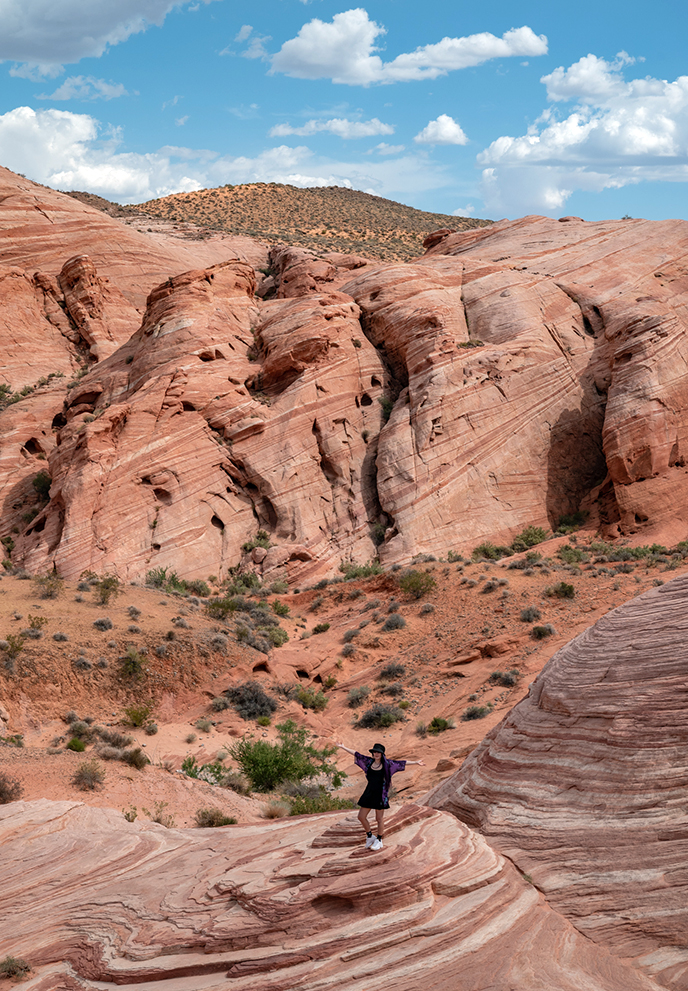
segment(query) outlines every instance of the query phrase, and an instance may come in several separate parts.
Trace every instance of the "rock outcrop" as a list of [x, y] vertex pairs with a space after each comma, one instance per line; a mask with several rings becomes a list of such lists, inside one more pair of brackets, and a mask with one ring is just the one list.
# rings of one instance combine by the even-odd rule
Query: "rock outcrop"
[[[417, 553], [469, 552], [483, 539], [506, 545], [526, 526], [555, 527], [562, 515], [584, 509], [607, 538], [623, 535], [639, 543], [676, 542], [688, 532], [688, 338], [686, 334], [688, 225], [682, 221], [560, 222], [536, 216], [461, 233], [441, 230], [426, 239], [427, 255], [409, 264], [375, 264], [362, 258], [275, 245], [261, 260], [231, 250], [233, 241], [170, 244], [68, 198], [17, 179], [18, 191], [0, 201], [0, 262], [40, 264], [41, 274], [11, 268], [0, 285], [16, 314], [5, 329], [10, 357], [4, 377], [13, 387], [35, 373], [27, 356], [35, 337], [40, 370], [92, 370], [69, 391], [64, 409], [52, 409], [51, 501], [43, 517], [19, 534], [14, 561], [32, 569], [57, 566], [70, 578], [86, 567], [140, 579], [149, 566], [171, 566], [189, 576], [226, 575], [257, 527], [267, 530], [272, 547], [258, 564], [266, 577], [283, 570], [294, 584], [335, 573], [343, 558], [405, 564]], [[32, 230], [47, 223], [54, 220], [50, 243], [53, 256], [74, 245], [81, 225], [85, 255], [67, 250], [51, 270]], [[248, 271], [230, 291], [225, 276], [214, 278], [231, 260]], [[116, 258], [114, 230], [129, 238]]]
[[358, 822], [339, 813], [208, 830], [175, 830], [152, 823], [127, 823], [119, 812], [88, 808], [78, 802], [19, 802], [0, 808], [0, 869], [3, 879], [3, 907], [0, 911], [0, 953], [26, 958], [33, 968], [32, 987], [47, 991], [169, 982], [178, 991], [206, 986], [239, 991], [281, 991], [303, 989], [362, 991], [378, 981], [398, 991], [462, 989], [476, 991], [489, 987], [514, 991], [657, 991], [658, 985], [583, 937], [553, 912], [543, 897], [479, 836], [450, 816], [410, 804], [391, 816], [383, 852], [365, 851]]
[[685, 805], [688, 786], [688, 579], [684, 576], [651, 590], [611, 612], [557, 653], [531, 685], [529, 694], [492, 730], [455, 775], [430, 792], [429, 805], [451, 812], [475, 828], [533, 879], [551, 906], [570, 920], [580, 932], [645, 970], [667, 988], [688, 988], [688, 952], [685, 938], [688, 927], [688, 817]]

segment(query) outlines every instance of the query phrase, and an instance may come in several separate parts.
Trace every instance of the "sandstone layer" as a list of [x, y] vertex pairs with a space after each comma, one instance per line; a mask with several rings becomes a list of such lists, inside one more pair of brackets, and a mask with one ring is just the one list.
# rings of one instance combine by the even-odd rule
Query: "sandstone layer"
[[[117, 570], [123, 578], [141, 578], [149, 567], [172, 566], [189, 577], [222, 576], [242, 561], [270, 576], [285, 575], [294, 585], [335, 573], [342, 559], [406, 563], [417, 553], [469, 552], [483, 539], [506, 545], [527, 525], [555, 528], [562, 515], [583, 509], [606, 537], [674, 543], [688, 532], [686, 445], [688, 430], [688, 275], [685, 268], [688, 228], [685, 222], [551, 220], [536, 216], [466, 232], [440, 231], [426, 239], [427, 255], [409, 264], [378, 264], [353, 256], [276, 246], [258, 258], [233, 251], [233, 240], [174, 245], [66, 197], [16, 178], [17, 190], [0, 202], [0, 260], [14, 264], [0, 284], [14, 315], [3, 331], [10, 355], [4, 379], [15, 388], [38, 371], [90, 372], [71, 386], [62, 408], [58, 391], [48, 426], [53, 435], [51, 502], [38, 520], [26, 527], [8, 504], [0, 529], [18, 532], [12, 561], [34, 570], [58, 566], [70, 578], [85, 568]], [[269, 535], [269, 553], [242, 559], [242, 548], [260, 527]], [[4, 457], [16, 474], [20, 444]], [[43, 254], [37, 246], [49, 219], [53, 221]], [[231, 290], [224, 275], [244, 272]], [[80, 254], [70, 254], [81, 230]]]
[[269, 824], [186, 831], [126, 822], [119, 812], [88, 808], [80, 803], [43, 801], [7, 805], [0, 810], [0, 867], [4, 880], [0, 953], [27, 958], [33, 969], [30, 987], [43, 991], [148, 985], [184, 989], [210, 988], [261, 991], [348, 989], [362, 991], [378, 981], [398, 991], [456, 989], [478, 991], [487, 987], [517, 991], [655, 991], [659, 986], [581, 936], [549, 907], [541, 894], [478, 835], [449, 815], [412, 805], [403, 806], [391, 817], [383, 851], [365, 851], [358, 822], [339, 813], [293, 819]]
[[615, 609], [557, 653], [539, 674], [526, 697], [492, 730], [455, 775], [429, 793], [429, 805], [451, 812], [477, 829], [531, 877], [553, 908], [572, 921], [580, 932], [636, 964], [669, 988], [688, 988], [688, 952], [685, 938], [688, 926], [688, 815], [685, 807], [688, 784], [688, 646], [688, 579], [684, 575]]

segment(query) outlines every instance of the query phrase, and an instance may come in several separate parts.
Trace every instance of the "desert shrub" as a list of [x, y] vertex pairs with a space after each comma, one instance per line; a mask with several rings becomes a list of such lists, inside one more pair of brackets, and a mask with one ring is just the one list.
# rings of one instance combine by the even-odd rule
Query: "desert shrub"
[[351, 656], [355, 653], [356, 649], [354, 643], [350, 643], [345, 645], [342, 649], [341, 653], [343, 657], [347, 657]]
[[24, 748], [23, 734], [12, 734], [7, 736], [0, 736], [0, 745], [19, 748]]
[[271, 725], [272, 719], [268, 716], [259, 716], [256, 721], [257, 725], [264, 727]]
[[175, 821], [173, 815], [166, 811], [169, 804], [167, 801], [157, 800], [152, 811], [142, 806], [142, 812], [154, 822], [159, 824], [166, 828], [175, 828]]
[[324, 775], [331, 779], [335, 787], [339, 787], [345, 775], [327, 762], [337, 748], [329, 747], [320, 750], [307, 741], [308, 731], [289, 720], [277, 726], [279, 740], [275, 744], [264, 740], [251, 740], [244, 738], [232, 746], [230, 753], [254, 788], [260, 791], [270, 791], [285, 781], [296, 781]]
[[123, 584], [116, 575], [107, 574], [93, 582], [96, 593], [97, 599], [101, 604], [105, 605], [109, 604], [110, 600], [117, 597], [123, 590]]
[[59, 631], [54, 633], [52, 637], [54, 641], [59, 642], [67, 642], [69, 639], [68, 635]]
[[23, 792], [23, 786], [20, 781], [12, 777], [5, 773], [0, 772], [0, 805], [9, 803], [21, 799]]
[[113, 628], [112, 620], [108, 617], [102, 617], [93, 622], [93, 626], [100, 631], [105, 631], [109, 630]]
[[567, 564], [576, 564], [589, 559], [587, 554], [578, 548], [574, 548], [568, 544], [564, 544], [557, 551], [559, 558]]
[[488, 679], [491, 684], [495, 684], [504, 687], [513, 687], [517, 682], [520, 676], [520, 672], [516, 669], [512, 669], [506, 672], [498, 671], [492, 672]]
[[185, 738], [185, 742], [188, 744], [193, 744], [197, 739], [197, 735], [194, 733], [189, 733]]
[[129, 617], [133, 620], [137, 620], [141, 615], [141, 610], [134, 605], [130, 605], [127, 610]]
[[4, 978], [21, 979], [25, 978], [29, 973], [31, 969], [30, 965], [22, 958], [14, 957], [9, 955], [0, 961], [0, 977]]
[[272, 604], [272, 609], [275, 614], [281, 617], [289, 615], [290, 610], [289, 606], [276, 599]]
[[312, 709], [315, 711], [321, 711], [326, 707], [328, 700], [322, 691], [315, 692], [312, 688], [304, 688], [299, 690], [296, 696], [297, 701], [301, 704], [304, 709]]
[[197, 826], [201, 828], [221, 827], [232, 824], [236, 824], [237, 821], [235, 817], [228, 817], [219, 809], [215, 807], [200, 808], [195, 812], [194, 817]]
[[102, 741], [114, 748], [123, 749], [129, 746], [134, 742], [134, 738], [128, 734], [123, 734], [118, 731], [105, 728], [97, 727], [95, 731]]
[[83, 740], [77, 737], [74, 737], [67, 742], [66, 748], [72, 751], [77, 752], [82, 752], [86, 750], [86, 745]]
[[434, 577], [426, 572], [412, 570], [404, 573], [396, 579], [401, 590], [406, 594], [411, 596], [416, 599], [419, 599], [436, 587], [436, 581]]
[[543, 639], [554, 634], [555, 632], [554, 627], [550, 624], [546, 624], [544, 625], [538, 625], [533, 627], [531, 631], [531, 637], [536, 640]]
[[155, 652], [158, 657], [164, 657], [168, 655], [169, 649], [167, 644], [163, 643], [155, 646]]
[[245, 777], [238, 772], [234, 771], [227, 771], [223, 776], [220, 782], [222, 786], [232, 790], [238, 794], [245, 795], [250, 794], [250, 786]]
[[486, 558], [492, 560], [496, 560], [503, 556], [500, 552], [502, 550], [490, 542], [485, 541], [475, 547], [472, 552], [472, 557], [475, 559]]
[[312, 632], [314, 634], [318, 634], [326, 632], [330, 629], [330, 623], [320, 623], [313, 627]]
[[136, 679], [141, 677], [143, 673], [143, 657], [135, 647], [130, 646], [121, 660], [121, 672], [124, 677], [131, 679]]
[[263, 818], [272, 819], [280, 818], [290, 814], [290, 807], [285, 801], [279, 800], [273, 800], [263, 807], [263, 811], [262, 812]]
[[471, 705], [464, 712], [462, 716], [462, 721], [468, 721], [480, 719], [485, 717], [490, 713], [491, 709], [489, 706]]
[[32, 485], [37, 494], [39, 500], [44, 502], [48, 501], [51, 484], [51, 476], [47, 471], [43, 470], [36, 475], [32, 481]]
[[541, 614], [540, 610], [533, 606], [522, 609], [520, 613], [520, 620], [525, 623], [535, 622], [541, 618]]
[[317, 595], [312, 601], [309, 607], [308, 611], [313, 612], [317, 611], [322, 605], [324, 601], [324, 597], [321, 595]]
[[556, 585], [545, 588], [544, 593], [546, 596], [560, 598], [560, 599], [569, 598], [574, 598], [575, 594], [575, 590], [574, 586], [562, 581]]
[[137, 703], [123, 709], [129, 723], [135, 727], [140, 727], [145, 724], [153, 710], [153, 706], [152, 702], [143, 702], [136, 704]]
[[420, 614], [421, 616], [430, 614], [435, 612], [435, 606], [430, 603], [424, 603], [420, 610]]
[[395, 682], [393, 683], [386, 684], [379, 689], [380, 694], [392, 697], [398, 697], [403, 695], [404, 690], [403, 686]]
[[158, 725], [154, 722], [149, 722], [145, 727], [145, 731], [146, 735], [150, 736], [158, 734]]
[[381, 605], [380, 598], [373, 598], [365, 603], [362, 608], [361, 612], [377, 609]]
[[84, 720], [73, 720], [70, 725], [70, 731], [73, 737], [89, 740], [92, 737], [93, 733], [89, 724]]
[[259, 683], [254, 681], [249, 681], [240, 685], [234, 686], [226, 690], [224, 694], [228, 698], [239, 715], [245, 720], [253, 720], [261, 716], [270, 716], [277, 708], [277, 702], [267, 694]]
[[356, 708], [362, 704], [367, 699], [370, 694], [371, 689], [367, 686], [359, 686], [349, 690], [347, 697], [347, 703], [350, 708]]
[[547, 533], [542, 527], [528, 526], [512, 540], [511, 549], [518, 554], [543, 541], [547, 538]]
[[289, 638], [286, 630], [285, 630], [280, 627], [273, 627], [266, 630], [260, 630], [265, 636], [270, 644], [275, 647], [281, 646], [288, 641]]
[[588, 515], [587, 511], [579, 511], [573, 513], [560, 515], [556, 531], [559, 534], [569, 533], [580, 528], [586, 520]]
[[147, 766], [151, 761], [140, 747], [136, 747], [129, 750], [124, 751], [120, 759], [124, 762], [137, 769], [141, 770]]
[[378, 401], [381, 407], [382, 413], [383, 423], [388, 422], [394, 407], [394, 401], [389, 397], [383, 395], [383, 396], [378, 397]]
[[80, 789], [85, 791], [94, 790], [102, 784], [105, 778], [105, 771], [94, 757], [91, 760], [81, 763], [76, 770], [72, 778], [72, 783]]
[[397, 706], [381, 703], [377, 703], [364, 712], [357, 722], [358, 728], [384, 728], [404, 719], [403, 711]]
[[356, 637], [361, 633], [360, 629], [354, 628], [355, 629], [350, 629], [345, 632], [342, 639], [344, 643], [349, 643]]
[[177, 617], [173, 617], [171, 621], [176, 627], [184, 629], [188, 629], [189, 625], [185, 618], [180, 616], [175, 616]]
[[261, 547], [265, 549], [269, 549], [270, 545], [269, 535], [265, 530], [259, 529], [255, 537], [243, 544], [242, 548], [245, 553], [248, 553], [257, 547]]
[[448, 730], [456, 727], [452, 718], [446, 719], [442, 717], [435, 716], [427, 726], [427, 734], [436, 735]]
[[343, 573], [345, 582], [360, 578], [365, 578], [382, 573], [383, 569], [379, 562], [375, 561], [369, 561], [365, 564], [357, 565], [352, 562], [346, 562], [342, 561], [338, 569]]
[[210, 589], [206, 582], [200, 579], [192, 579], [190, 580], [182, 580], [181, 584], [182, 584], [184, 590], [192, 595], [198, 596], [202, 598], [206, 598], [210, 596]]
[[397, 613], [388, 617], [382, 626], [382, 631], [391, 631], [400, 629], [406, 626], [406, 621], [404, 617]]
[[64, 583], [57, 574], [48, 572], [47, 574], [34, 576], [33, 581], [34, 586], [40, 598], [45, 599], [54, 599], [59, 597], [64, 587]]
[[4, 650], [7, 658], [11, 661], [15, 660], [24, 648], [25, 638], [20, 634], [9, 634], [4, 642], [5, 643]]
[[424, 721], [419, 721], [416, 725], [415, 732], [419, 737], [424, 738], [427, 736], [427, 725]]
[[132, 624], [127, 627], [127, 632], [134, 634], [136, 634], [141, 633], [141, 629], [138, 625]]
[[318, 789], [317, 794], [295, 795], [290, 799], [290, 815], [314, 814], [338, 810], [351, 809], [355, 807], [351, 800], [339, 798], [331, 795], [326, 789], [322, 787]]
[[378, 679], [388, 679], [390, 680], [402, 677], [406, 672], [406, 666], [397, 662], [388, 662], [380, 671], [378, 675]]
[[328, 689], [328, 690], [333, 688], [338, 684], [338, 679], [334, 675], [330, 674], [323, 679], [323, 688]]
[[208, 733], [211, 731], [212, 725], [211, 721], [206, 718], [198, 718], [194, 724], [195, 728], [202, 732]]
[[230, 707], [230, 700], [223, 696], [221, 696], [213, 699], [210, 704], [210, 708], [215, 712], [219, 712], [224, 711]]

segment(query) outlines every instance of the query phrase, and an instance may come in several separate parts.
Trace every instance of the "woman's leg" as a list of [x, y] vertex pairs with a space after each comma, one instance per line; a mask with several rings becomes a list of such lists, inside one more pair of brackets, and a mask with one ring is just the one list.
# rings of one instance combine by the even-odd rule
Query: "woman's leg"
[[358, 814], [358, 818], [366, 833], [370, 833], [370, 826], [368, 821], [368, 817], [371, 810], [367, 808], [361, 807]]
[[383, 824], [385, 809], [376, 809], [375, 812], [377, 824], [377, 835], [381, 840], [383, 836]]

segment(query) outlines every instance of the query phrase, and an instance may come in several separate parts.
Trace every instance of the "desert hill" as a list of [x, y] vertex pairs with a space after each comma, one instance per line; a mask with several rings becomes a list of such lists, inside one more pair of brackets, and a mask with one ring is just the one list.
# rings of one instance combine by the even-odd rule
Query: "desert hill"
[[[124, 208], [111, 203], [106, 208], [116, 216], [129, 214], [146, 216], [254, 237], [258, 239], [301, 246], [320, 252], [334, 251], [357, 254], [384, 260], [407, 260], [421, 255], [423, 238], [438, 228], [465, 230], [487, 226], [490, 221], [426, 212], [374, 195], [342, 187], [301, 188], [273, 183], [255, 183], [175, 194]], [[91, 205], [105, 207], [106, 201], [101, 205], [91, 198]]]

